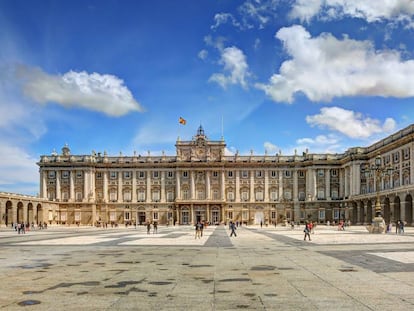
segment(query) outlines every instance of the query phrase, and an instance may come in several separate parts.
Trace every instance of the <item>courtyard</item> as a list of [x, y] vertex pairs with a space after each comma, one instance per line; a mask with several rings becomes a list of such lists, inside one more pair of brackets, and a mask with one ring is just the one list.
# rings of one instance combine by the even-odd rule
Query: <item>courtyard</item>
[[155, 234], [152, 229], [148, 235], [146, 226], [109, 228], [81, 227], [50, 227], [45, 230], [35, 230], [20, 234], [9, 228], [0, 228], [0, 273], [2, 277], [0, 289], [0, 309], [9, 310], [264, 310], [409, 310], [414, 308], [414, 228], [406, 228], [405, 233], [397, 236], [394, 231], [388, 234], [369, 235], [363, 226], [347, 227], [345, 231], [338, 231], [336, 227], [318, 226], [312, 236], [312, 241], [303, 241], [303, 227], [245, 226], [236, 228], [237, 237], [229, 237], [230, 231], [226, 225], [206, 227], [200, 239], [195, 239], [193, 226], [160, 226]]

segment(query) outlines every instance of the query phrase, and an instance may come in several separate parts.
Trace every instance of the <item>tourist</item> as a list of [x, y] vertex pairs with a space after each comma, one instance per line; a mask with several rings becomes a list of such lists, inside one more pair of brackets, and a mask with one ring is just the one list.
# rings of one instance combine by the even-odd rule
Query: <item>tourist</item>
[[231, 220], [230, 225], [231, 232], [230, 236], [231, 238], [234, 234], [235, 237], [237, 237], [236, 232], [235, 233], [236, 227], [235, 225]]
[[311, 229], [310, 228], [310, 223], [306, 223], [305, 225], [304, 232], [305, 233], [304, 237], [304, 241], [306, 241], [306, 237], [308, 237], [308, 240], [311, 241], [310, 234]]
[[200, 222], [197, 222], [195, 226], [195, 239], [200, 238], [201, 238], [201, 228], [202, 226]]
[[150, 234], [151, 227], [151, 223], [149, 221], [147, 224], [147, 234]]

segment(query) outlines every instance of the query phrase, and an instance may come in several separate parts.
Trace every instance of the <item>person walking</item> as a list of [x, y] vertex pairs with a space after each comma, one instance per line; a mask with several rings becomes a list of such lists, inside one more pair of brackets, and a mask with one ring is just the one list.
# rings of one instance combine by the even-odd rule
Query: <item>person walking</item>
[[201, 238], [201, 229], [202, 231], [201, 226], [202, 226], [200, 222], [197, 222], [195, 226], [195, 239], [200, 238]]
[[235, 237], [237, 237], [237, 235], [235, 231], [236, 231], [236, 227], [234, 223], [232, 222], [230, 222], [230, 226], [231, 232], [230, 236], [231, 238], [234, 234]]
[[308, 237], [308, 240], [311, 241], [310, 232], [311, 230], [309, 226], [309, 223], [307, 223], [305, 224], [304, 233], [305, 233], [304, 237], [304, 241], [306, 241], [306, 237]]
[[151, 223], [149, 222], [147, 222], [147, 234], [150, 234], [151, 227]]

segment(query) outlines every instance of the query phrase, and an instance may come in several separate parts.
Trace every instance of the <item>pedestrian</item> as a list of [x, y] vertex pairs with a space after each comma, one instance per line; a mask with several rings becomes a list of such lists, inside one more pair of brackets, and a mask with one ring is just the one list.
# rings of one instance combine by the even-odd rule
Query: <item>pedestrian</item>
[[197, 222], [195, 226], [195, 239], [200, 238], [201, 238], [201, 226], [202, 226], [200, 222]]
[[309, 223], [307, 223], [305, 224], [304, 233], [305, 233], [304, 237], [304, 241], [306, 241], [306, 237], [308, 237], [308, 240], [311, 241], [310, 232], [310, 228]]
[[149, 222], [147, 222], [147, 234], [150, 234], [151, 227], [151, 223]]
[[230, 236], [231, 238], [234, 234], [235, 237], [237, 237], [237, 235], [235, 231], [236, 231], [236, 227], [234, 223], [232, 222], [230, 222], [230, 226], [231, 232]]
[[400, 234], [404, 234], [404, 228], [405, 222], [404, 221], [400, 221], [400, 231], [399, 229], [400, 233]]
[[262, 229], [263, 223], [263, 221], [260, 221], [260, 226]]
[[153, 234], [156, 234], [157, 232], [157, 225], [158, 225], [156, 221], [153, 223]]

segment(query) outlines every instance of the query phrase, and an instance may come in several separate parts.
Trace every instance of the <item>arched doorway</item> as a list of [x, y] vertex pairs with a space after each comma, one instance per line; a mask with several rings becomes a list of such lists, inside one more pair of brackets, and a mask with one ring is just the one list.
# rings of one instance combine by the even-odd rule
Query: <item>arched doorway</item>
[[13, 223], [12, 208], [12, 203], [11, 201], [7, 201], [6, 204], [6, 208], [4, 217], [5, 225], [8, 226], [8, 225]]
[[18, 202], [17, 207], [17, 223], [21, 223], [24, 222], [24, 217], [23, 204], [22, 202]]
[[352, 211], [351, 220], [352, 224], [357, 224], [358, 222], [358, 212], [357, 203], [352, 203], [353, 207], [352, 206]]
[[397, 195], [394, 200], [394, 219], [396, 223], [401, 217], [401, 210], [400, 199]]
[[385, 198], [384, 203], [384, 219], [387, 224], [391, 222], [391, 215], [390, 206], [390, 202], [389, 198]]
[[38, 223], [43, 222], [43, 209], [41, 204], [37, 204], [34, 217], [34, 222], [38, 222], [36, 223], [40, 224]]
[[368, 201], [367, 204], [367, 210], [366, 212], [367, 218], [366, 218], [368, 223], [372, 223], [373, 218], [372, 207], [372, 201]]
[[411, 195], [407, 195], [405, 199], [405, 220], [409, 226], [410, 224], [411, 226], [413, 219], [413, 210], [412, 201], [412, 197]]
[[265, 216], [262, 207], [256, 207], [256, 210], [254, 216], [254, 224], [264, 224], [265, 222]]
[[360, 210], [359, 214], [360, 224], [363, 224], [365, 221], [366, 212], [365, 208], [366, 209], [365, 205], [363, 201], [362, 200], [359, 204], [360, 206]]
[[33, 210], [33, 205], [30, 201], [30, 203], [28, 203], [27, 215], [27, 219], [28, 223], [32, 224], [34, 217], [33, 219], [34, 215]]

